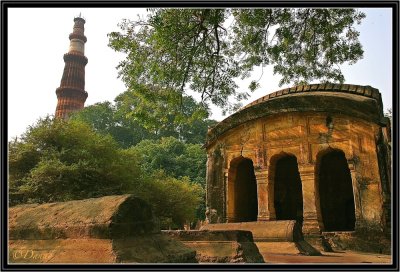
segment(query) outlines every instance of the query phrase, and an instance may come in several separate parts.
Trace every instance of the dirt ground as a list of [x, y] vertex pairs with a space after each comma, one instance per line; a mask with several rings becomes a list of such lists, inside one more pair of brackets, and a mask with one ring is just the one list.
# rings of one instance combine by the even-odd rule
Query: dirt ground
[[267, 263], [275, 263], [279, 264], [290, 263], [321, 263], [325, 264], [336, 263], [346, 264], [367, 263], [388, 263], [388, 264], [392, 263], [392, 256], [388, 255], [369, 253], [350, 251], [336, 251], [334, 252], [323, 252], [323, 256], [311, 256], [288, 254], [263, 254], [264, 260]]

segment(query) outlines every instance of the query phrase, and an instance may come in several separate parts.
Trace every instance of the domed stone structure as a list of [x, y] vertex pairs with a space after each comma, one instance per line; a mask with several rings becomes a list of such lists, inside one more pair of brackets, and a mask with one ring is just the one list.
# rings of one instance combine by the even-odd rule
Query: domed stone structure
[[330, 232], [356, 231], [364, 228], [386, 230], [390, 230], [390, 121], [384, 116], [381, 95], [378, 90], [369, 86], [360, 86], [345, 84], [312, 84], [283, 89], [260, 98], [224, 120], [208, 131], [205, 147], [208, 155], [207, 170], [207, 219], [209, 223], [249, 222], [253, 221], [296, 220], [301, 224], [304, 235], [312, 235]]

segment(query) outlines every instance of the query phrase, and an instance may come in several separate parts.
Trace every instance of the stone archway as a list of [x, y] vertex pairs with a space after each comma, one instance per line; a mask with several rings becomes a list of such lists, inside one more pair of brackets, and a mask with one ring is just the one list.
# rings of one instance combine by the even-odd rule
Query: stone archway
[[240, 157], [234, 159], [230, 164], [228, 179], [228, 221], [233, 222], [240, 222], [257, 221], [258, 209], [257, 184], [255, 176], [253, 163], [251, 159]]
[[319, 200], [316, 204], [319, 211], [318, 213], [320, 225], [322, 231], [354, 231], [356, 218], [355, 215], [355, 208], [352, 181], [350, 172], [344, 152], [337, 149], [329, 149], [318, 153], [317, 158], [316, 171], [315, 175], [316, 181], [316, 192]]
[[272, 201], [274, 209], [275, 219], [278, 220], [296, 220], [301, 224], [303, 220], [303, 208], [302, 185], [298, 167], [297, 158], [293, 155], [282, 153], [271, 158], [270, 177], [270, 196], [272, 196]]

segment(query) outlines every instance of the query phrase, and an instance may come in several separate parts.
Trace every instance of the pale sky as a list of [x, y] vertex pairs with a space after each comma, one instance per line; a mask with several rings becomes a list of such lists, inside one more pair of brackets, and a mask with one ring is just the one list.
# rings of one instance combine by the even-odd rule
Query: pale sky
[[[85, 106], [105, 101], [113, 101], [116, 96], [126, 90], [122, 80], [118, 79], [116, 67], [124, 55], [116, 52], [109, 48], [107, 34], [113, 31], [119, 31], [118, 23], [124, 18], [136, 19], [138, 13], [144, 13], [146, 9], [122, 8], [9, 8], [8, 14], [8, 139], [18, 136], [24, 132], [28, 126], [33, 124], [41, 117], [54, 114], [57, 103], [55, 89], [59, 87], [64, 66], [63, 55], [68, 52], [69, 42], [68, 35], [73, 31], [73, 19], [81, 13], [86, 20], [85, 29], [85, 34], [88, 40], [85, 46], [85, 54], [89, 60], [85, 70], [86, 74], [85, 90], [89, 93]], [[382, 95], [384, 108], [392, 108], [392, 22], [391, 9], [377, 8], [361, 9], [368, 15], [357, 28], [360, 32], [360, 38], [364, 51], [364, 58], [353, 65], [341, 67], [345, 77], [345, 84], [368, 85], [379, 89]], [[260, 82], [261, 88], [254, 92], [246, 104], [260, 97], [291, 85], [279, 87], [279, 75], [273, 76], [272, 68], [267, 67]], [[213, 108], [212, 118], [220, 121], [228, 116], [223, 117], [218, 109]], [[246, 89], [251, 79], [258, 79], [260, 75], [257, 70], [253, 77], [241, 85], [241, 89]]]

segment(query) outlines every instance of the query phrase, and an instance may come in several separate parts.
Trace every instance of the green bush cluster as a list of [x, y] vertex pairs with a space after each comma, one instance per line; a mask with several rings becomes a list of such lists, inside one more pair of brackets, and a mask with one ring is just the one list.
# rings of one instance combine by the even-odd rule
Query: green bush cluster
[[195, 221], [198, 210], [204, 197], [204, 178], [205, 164], [205, 155], [198, 144], [185, 144], [174, 138], [163, 138], [159, 140], [146, 140], [135, 146], [123, 149], [112, 136], [95, 131], [90, 124], [81, 120], [73, 120], [66, 121], [46, 117], [27, 129], [21, 137], [9, 142], [9, 181], [10, 205], [25, 203], [38, 203], [60, 201], [64, 201], [109, 195], [130, 193], [139, 196], [151, 204], [155, 214], [160, 219], [162, 228], [181, 228], [185, 222]]

